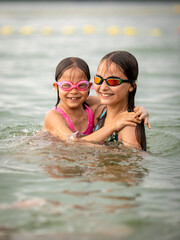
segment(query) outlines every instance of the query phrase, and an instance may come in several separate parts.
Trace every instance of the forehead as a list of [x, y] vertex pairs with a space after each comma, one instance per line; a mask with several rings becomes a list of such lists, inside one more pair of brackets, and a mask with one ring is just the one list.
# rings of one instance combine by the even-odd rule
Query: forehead
[[75, 67], [71, 68], [70, 68], [66, 70], [65, 71], [60, 79], [60, 80], [64, 81], [64, 80], [68, 81], [77, 82], [81, 80], [87, 80], [87, 78], [84, 72], [84, 71], [79, 68]]
[[106, 60], [105, 60], [101, 62], [100, 63], [97, 70], [97, 74], [101, 75], [102, 77], [115, 76], [120, 76], [124, 75], [125, 76], [123, 69], [121, 67], [114, 63]]

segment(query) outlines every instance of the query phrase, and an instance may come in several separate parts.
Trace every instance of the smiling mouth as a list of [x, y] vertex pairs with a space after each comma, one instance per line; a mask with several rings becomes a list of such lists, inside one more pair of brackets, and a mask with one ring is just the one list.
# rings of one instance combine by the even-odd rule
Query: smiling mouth
[[100, 94], [104, 97], [108, 97], [113, 95], [114, 94], [106, 93], [102, 93]]
[[71, 100], [76, 100], [80, 99], [80, 97], [66, 97]]

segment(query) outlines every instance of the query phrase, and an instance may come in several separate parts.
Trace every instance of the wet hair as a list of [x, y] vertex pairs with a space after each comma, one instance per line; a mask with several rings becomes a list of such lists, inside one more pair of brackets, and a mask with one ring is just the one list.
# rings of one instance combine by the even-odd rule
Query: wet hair
[[[55, 75], [55, 81], [57, 81], [61, 78], [63, 74], [67, 69], [74, 68], [78, 68], [82, 70], [85, 74], [87, 78], [88, 81], [90, 81], [91, 75], [90, 77], [90, 72], [88, 64], [82, 59], [77, 57], [68, 57], [59, 62], [56, 68]], [[56, 106], [56, 108], [60, 101], [59, 92], [59, 87], [57, 90], [57, 102], [55, 106]], [[85, 105], [85, 103], [83, 103], [83, 107], [86, 108]]]
[[[127, 111], [130, 112], [134, 111], [135, 103], [136, 86], [134, 86], [134, 84], [137, 79], [139, 70], [138, 65], [138, 63], [135, 57], [130, 53], [126, 51], [122, 51], [120, 50], [118, 51], [114, 51], [106, 55], [101, 59], [100, 63], [104, 61], [107, 61], [107, 68], [111, 63], [115, 63], [118, 69], [123, 70], [123, 71], [129, 81], [131, 81], [131, 85], [133, 86], [133, 91], [129, 92], [128, 98], [128, 102]], [[141, 122], [141, 123], [137, 125], [136, 130], [136, 136], [141, 146], [142, 150], [146, 151], [146, 138], [145, 134], [144, 121]], [[103, 126], [105, 119], [106, 116], [103, 117], [105, 118], [101, 118], [103, 122], [102, 123], [98, 122], [99, 126]]]

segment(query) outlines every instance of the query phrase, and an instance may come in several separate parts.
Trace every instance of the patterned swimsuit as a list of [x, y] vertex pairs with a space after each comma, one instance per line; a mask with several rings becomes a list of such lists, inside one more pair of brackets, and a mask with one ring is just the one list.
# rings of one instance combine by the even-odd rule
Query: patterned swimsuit
[[[106, 140], [106, 142], [118, 142], [118, 132], [116, 131], [112, 133]], [[107, 110], [106, 110], [99, 116], [99, 120], [100, 120], [104, 117], [105, 117], [106, 113], [107, 115]], [[94, 131], [98, 131], [96, 130], [100, 129], [100, 127], [98, 123], [97, 124], [94, 129]], [[104, 126], [104, 121], [103, 124]], [[103, 119], [105, 120], [105, 118]]]

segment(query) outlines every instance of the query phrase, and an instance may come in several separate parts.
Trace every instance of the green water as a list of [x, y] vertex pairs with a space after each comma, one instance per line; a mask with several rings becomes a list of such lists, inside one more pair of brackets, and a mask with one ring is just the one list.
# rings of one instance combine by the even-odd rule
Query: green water
[[[162, 240], [175, 240], [180, 238], [180, 152], [179, 148], [180, 144], [180, 107], [179, 81], [180, 77], [180, 35], [178, 31], [180, 24], [180, 4], [175, 2], [165, 3], [89, 3], [30, 2], [24, 3], [0, 2], [0, 94], [1, 98], [0, 105], [0, 239], [5, 240], [38, 239], [93, 239]], [[151, 130], [146, 129], [148, 151], [145, 153], [129, 150], [122, 147], [66, 143], [45, 134], [41, 137], [36, 134], [41, 130], [46, 112], [53, 107], [56, 101], [56, 93], [51, 91], [54, 78], [55, 67], [62, 58], [69, 56], [76, 56], [81, 57], [89, 63], [92, 77], [95, 73], [99, 61], [106, 53], [118, 49], [127, 50], [135, 55], [139, 63], [140, 72], [138, 82], [138, 91], [136, 97], [136, 104], [146, 107], [150, 114]], [[91, 94], [96, 95], [92, 89]]]

